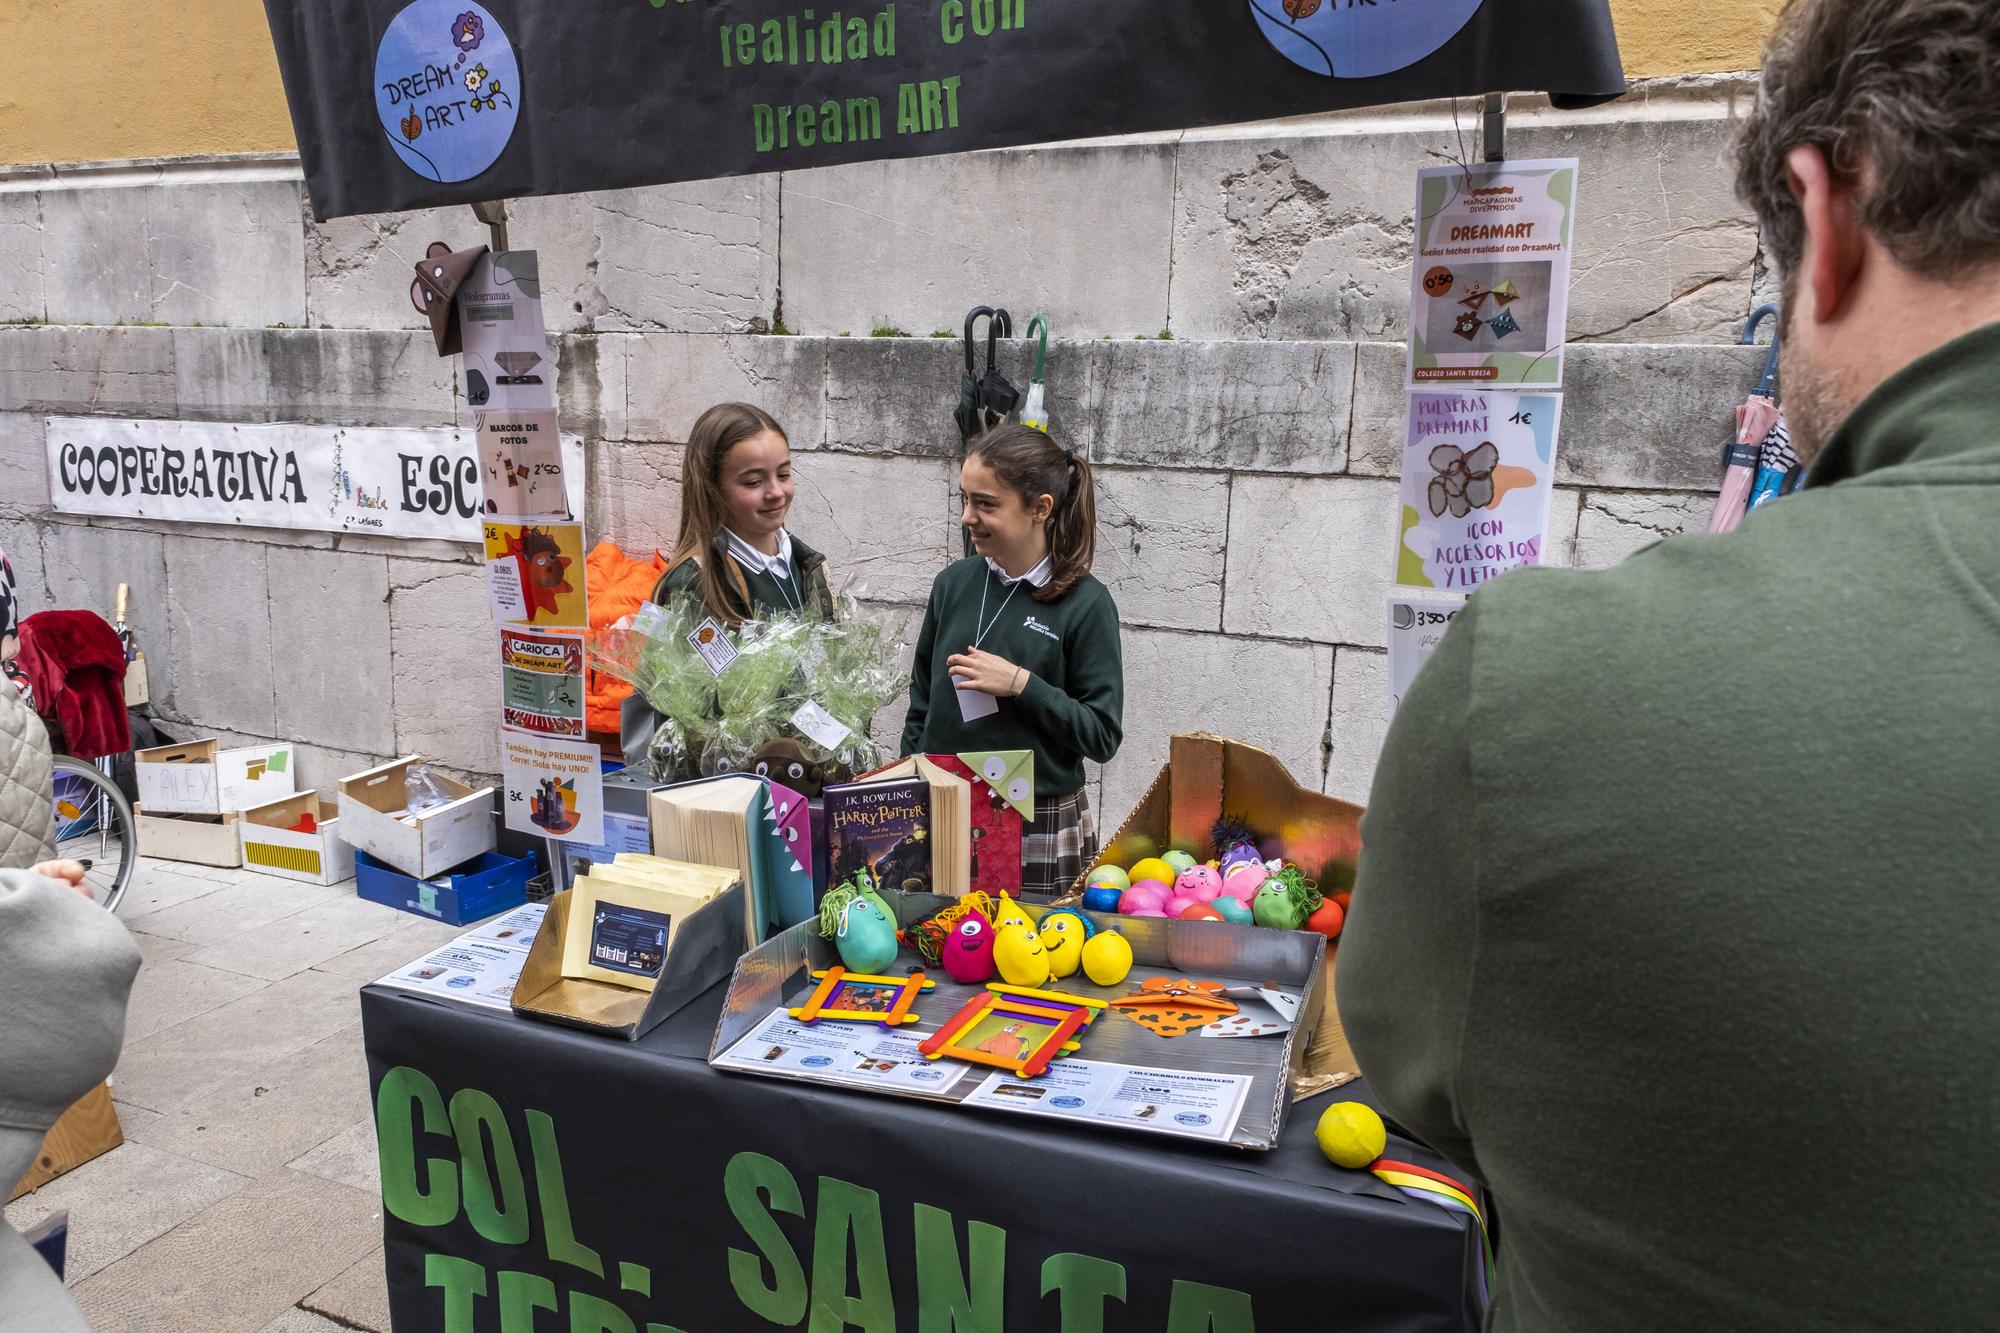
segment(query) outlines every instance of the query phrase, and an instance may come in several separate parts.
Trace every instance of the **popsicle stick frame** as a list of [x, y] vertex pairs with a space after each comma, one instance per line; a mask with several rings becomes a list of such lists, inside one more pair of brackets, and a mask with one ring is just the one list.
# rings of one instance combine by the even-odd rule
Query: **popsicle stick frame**
[[934, 1034], [918, 1047], [930, 1059], [951, 1058], [1006, 1070], [1026, 1079], [1043, 1074], [1052, 1060], [1081, 1048], [1075, 1037], [1105, 1008], [1105, 1001], [996, 983], [972, 998]]
[[890, 1027], [918, 1022], [920, 1017], [911, 1011], [917, 996], [936, 987], [920, 969], [905, 978], [850, 973], [838, 966], [809, 974], [818, 982], [802, 1006], [787, 1010], [791, 1017], [807, 1025], [820, 1020], [879, 1023]]

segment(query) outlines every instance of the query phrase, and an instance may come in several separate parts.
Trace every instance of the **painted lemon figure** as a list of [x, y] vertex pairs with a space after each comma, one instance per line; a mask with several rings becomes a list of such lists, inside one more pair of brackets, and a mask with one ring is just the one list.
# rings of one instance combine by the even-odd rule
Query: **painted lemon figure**
[[994, 962], [1003, 980], [1014, 986], [1039, 987], [1051, 980], [1049, 955], [1034, 930], [1027, 925], [1008, 925], [997, 928], [994, 949]]
[[1103, 929], [1083, 944], [1081, 951], [1081, 967], [1092, 982], [1101, 986], [1111, 986], [1122, 982], [1129, 973], [1134, 961], [1131, 946], [1121, 933], [1111, 929]]
[[1073, 975], [1079, 968], [1082, 952], [1089, 935], [1083, 918], [1072, 911], [1059, 909], [1044, 914], [1037, 936], [1048, 958], [1052, 977], [1061, 978]]

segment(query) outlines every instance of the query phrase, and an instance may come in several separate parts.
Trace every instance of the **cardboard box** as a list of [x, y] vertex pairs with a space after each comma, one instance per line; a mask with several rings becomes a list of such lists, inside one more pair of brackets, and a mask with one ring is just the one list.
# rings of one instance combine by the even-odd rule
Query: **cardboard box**
[[[355, 876], [354, 849], [338, 835], [338, 809], [335, 803], [321, 800], [317, 791], [310, 790], [242, 812], [240, 826], [244, 867], [259, 872], [316, 884], [335, 884]], [[307, 833], [292, 831], [308, 811], [318, 820], [314, 832]]]
[[[1128, 868], [1134, 861], [1178, 848], [1205, 862], [1217, 855], [1211, 830], [1226, 814], [1258, 832], [1260, 850], [1295, 862], [1328, 893], [1351, 887], [1361, 843], [1358, 828], [1363, 809], [1300, 786], [1277, 758], [1264, 750], [1208, 733], [1185, 733], [1172, 737], [1169, 763], [1062, 901], [1069, 904], [1079, 898], [1091, 870], [1106, 863]], [[1338, 939], [1328, 943], [1323, 982], [1326, 999], [1295, 1090], [1303, 1096], [1348, 1082], [1360, 1074], [1338, 1017], [1333, 988]]]
[[242, 863], [241, 843], [237, 826], [240, 816], [233, 812], [221, 815], [156, 812], [142, 805], [134, 807], [139, 855], [223, 867], [239, 867]]
[[497, 842], [493, 787], [470, 788], [437, 772], [433, 775], [452, 799], [413, 817], [403, 815], [407, 802], [405, 781], [409, 768], [423, 759], [414, 755], [341, 779], [338, 798], [339, 834], [345, 841], [380, 861], [420, 880], [434, 877], [494, 848]]
[[295, 793], [294, 747], [287, 743], [224, 750], [213, 738], [135, 751], [134, 760], [138, 802], [158, 813], [218, 814], [238, 811]]
[[534, 854], [516, 857], [494, 852], [483, 853], [450, 872], [421, 880], [383, 863], [363, 851], [355, 854], [356, 896], [407, 912], [456, 925], [465, 925], [525, 904], [527, 883], [540, 869]]

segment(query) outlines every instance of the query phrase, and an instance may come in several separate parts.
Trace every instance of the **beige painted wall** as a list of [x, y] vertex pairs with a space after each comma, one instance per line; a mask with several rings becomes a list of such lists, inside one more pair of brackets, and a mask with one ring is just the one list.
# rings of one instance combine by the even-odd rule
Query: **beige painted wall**
[[[0, 6], [0, 163], [68, 162], [235, 152], [286, 151], [295, 146], [261, 0], [198, 0], [197, 4], [134, 0], [10, 0]], [[1634, 78], [1755, 68], [1761, 39], [1782, 0], [1611, 0], [1627, 70]]]

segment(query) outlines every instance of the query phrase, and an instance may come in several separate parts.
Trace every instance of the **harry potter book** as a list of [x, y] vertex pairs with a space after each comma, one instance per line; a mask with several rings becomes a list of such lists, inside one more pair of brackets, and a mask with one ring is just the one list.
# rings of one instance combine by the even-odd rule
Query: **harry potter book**
[[824, 792], [831, 884], [841, 883], [858, 871], [866, 871], [880, 889], [913, 892], [948, 892], [940, 883], [934, 853], [933, 794], [930, 782], [922, 777], [870, 778], [827, 787]]

